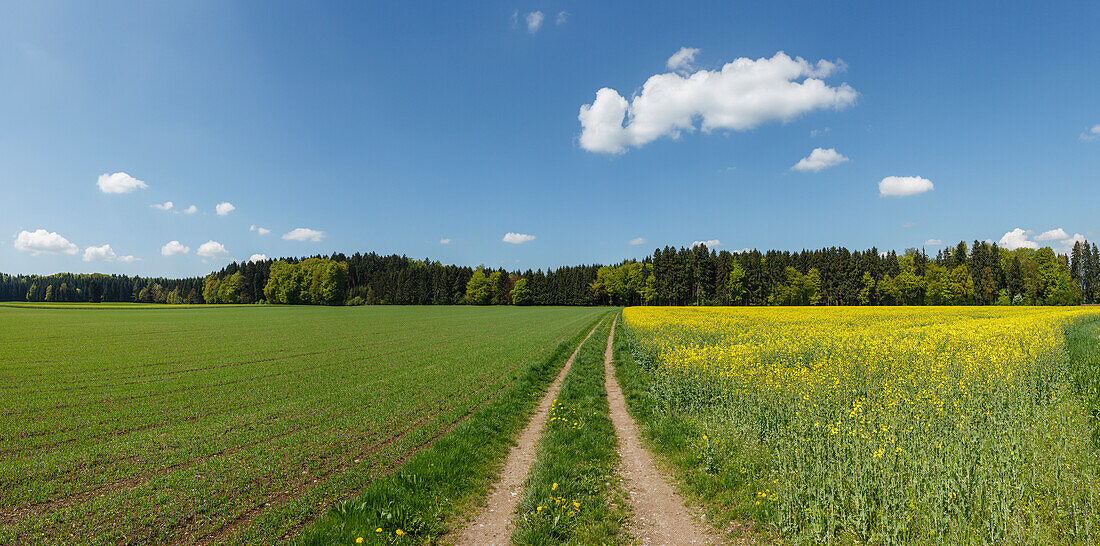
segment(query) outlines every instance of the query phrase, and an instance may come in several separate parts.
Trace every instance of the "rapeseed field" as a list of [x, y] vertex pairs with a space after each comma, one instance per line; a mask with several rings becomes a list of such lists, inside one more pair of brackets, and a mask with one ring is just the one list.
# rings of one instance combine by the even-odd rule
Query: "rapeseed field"
[[1084, 381], [1065, 348], [1066, 327], [1099, 313], [1083, 308], [653, 308], [633, 307], [623, 311], [636, 362], [650, 372], [652, 393], [664, 413], [684, 415], [693, 425], [691, 443], [700, 467], [733, 485], [741, 499], [729, 504], [740, 518], [754, 518], [777, 534], [797, 542], [976, 543], [1088, 543], [1100, 540], [1100, 468], [1096, 442], [1096, 383]]

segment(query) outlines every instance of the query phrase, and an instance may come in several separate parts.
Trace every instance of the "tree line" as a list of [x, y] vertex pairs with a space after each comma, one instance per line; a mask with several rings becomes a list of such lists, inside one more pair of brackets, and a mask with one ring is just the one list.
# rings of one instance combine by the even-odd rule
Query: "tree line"
[[180, 303], [264, 303], [338, 305], [454, 305], [919, 305], [1064, 305], [1100, 302], [1100, 254], [1095, 244], [1078, 241], [1066, 255], [1049, 248], [1007, 250], [989, 242], [976, 241], [942, 249], [932, 256], [923, 250], [909, 249], [904, 252], [854, 251], [839, 247], [797, 251], [719, 251], [702, 246], [657, 248], [652, 256], [615, 265], [583, 265], [525, 271], [449, 265], [427, 259], [371, 253], [338, 254], [230, 264], [204, 278], [168, 279], [94, 274], [0, 275], [0, 301], [62, 301]]

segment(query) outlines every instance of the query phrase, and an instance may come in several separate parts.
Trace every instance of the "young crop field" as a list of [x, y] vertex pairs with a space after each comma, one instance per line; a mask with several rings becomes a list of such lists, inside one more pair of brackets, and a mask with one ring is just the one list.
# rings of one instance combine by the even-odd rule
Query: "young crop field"
[[619, 347], [632, 366], [619, 365], [633, 408], [655, 448], [673, 461], [690, 488], [708, 505], [717, 525], [736, 519], [756, 522], [757, 530], [798, 543], [1096, 543], [1100, 538], [1100, 461], [1097, 428], [1100, 351], [1100, 311], [1084, 308], [927, 308], [629, 308], [624, 311], [625, 337]]
[[45, 306], [0, 308], [0, 543], [238, 542], [265, 543], [294, 538], [338, 499], [353, 497], [379, 476], [389, 473], [517, 380], [532, 363], [560, 350], [559, 343], [584, 334], [606, 310], [591, 308], [363, 307], [249, 307]]

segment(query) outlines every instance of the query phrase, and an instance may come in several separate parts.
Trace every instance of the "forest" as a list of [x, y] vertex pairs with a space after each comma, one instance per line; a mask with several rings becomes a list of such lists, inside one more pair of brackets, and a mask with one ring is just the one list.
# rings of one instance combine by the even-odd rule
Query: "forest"
[[16, 275], [0, 274], [0, 301], [59, 302], [134, 302], [178, 304], [253, 303], [343, 305], [730, 305], [1067, 305], [1100, 303], [1100, 254], [1095, 244], [1078, 241], [1066, 255], [1049, 248], [1005, 250], [992, 243], [976, 241], [942, 249], [932, 257], [922, 250], [909, 249], [904, 252], [854, 251], [838, 247], [795, 252], [771, 250], [734, 252], [710, 249], [705, 246], [660, 248], [642, 261], [627, 261], [614, 265], [582, 265], [526, 271], [447, 265], [437, 261], [371, 253], [339, 254], [229, 264], [204, 278], [167, 279], [95, 274]]

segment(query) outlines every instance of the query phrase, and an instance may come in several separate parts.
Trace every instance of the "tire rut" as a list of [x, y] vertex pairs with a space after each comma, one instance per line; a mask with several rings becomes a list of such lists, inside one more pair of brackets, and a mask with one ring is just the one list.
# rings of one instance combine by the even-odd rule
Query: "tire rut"
[[641, 442], [637, 424], [627, 411], [623, 392], [615, 377], [613, 346], [617, 318], [613, 323], [605, 352], [605, 388], [607, 392], [611, 418], [615, 428], [620, 458], [620, 471], [634, 517], [632, 533], [640, 544], [713, 544], [719, 542], [697, 517], [692, 516], [681, 497], [669, 484], [665, 476], [657, 468], [651, 455]]
[[518, 438], [517, 443], [511, 450], [484, 508], [458, 532], [456, 544], [464, 546], [484, 546], [510, 544], [513, 527], [512, 521], [523, 485], [535, 460], [537, 443], [548, 420], [550, 408], [557, 397], [563, 382], [581, 348], [606, 319], [601, 319], [578, 345], [548, 389], [538, 406], [536, 412]]

